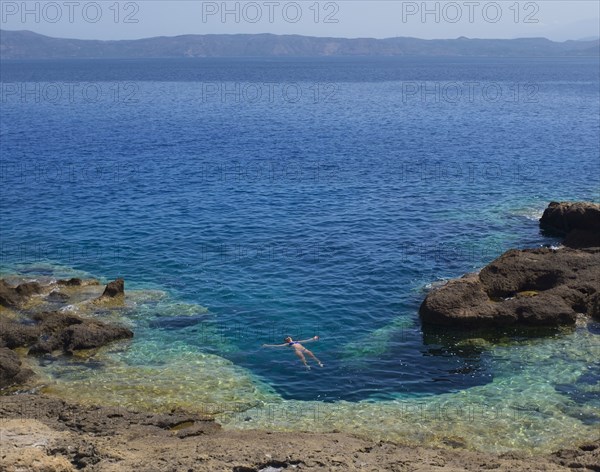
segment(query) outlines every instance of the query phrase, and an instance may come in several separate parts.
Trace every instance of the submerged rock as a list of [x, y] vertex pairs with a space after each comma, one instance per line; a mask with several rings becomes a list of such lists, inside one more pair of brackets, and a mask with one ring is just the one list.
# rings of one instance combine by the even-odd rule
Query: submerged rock
[[59, 303], [66, 303], [69, 299], [69, 295], [65, 293], [55, 290], [53, 290], [46, 296], [46, 300], [50, 302]]

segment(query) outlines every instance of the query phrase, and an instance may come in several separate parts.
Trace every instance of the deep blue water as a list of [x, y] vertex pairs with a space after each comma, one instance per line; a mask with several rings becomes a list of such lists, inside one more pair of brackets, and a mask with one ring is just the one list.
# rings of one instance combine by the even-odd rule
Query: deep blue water
[[[598, 59], [364, 59], [242, 60], [192, 59], [129, 61], [10, 61], [1, 63], [2, 94], [0, 114], [2, 261], [3, 269], [40, 273], [47, 261], [110, 279], [122, 275], [130, 288], [161, 288], [176, 300], [208, 307], [208, 316], [140, 320], [137, 337], [161, 332], [166, 343], [181, 339], [194, 348], [219, 353], [263, 378], [286, 398], [333, 400], [444, 393], [491, 382], [495, 371], [483, 352], [455, 348], [452, 339], [422, 330], [417, 312], [428, 284], [480, 268], [508, 248], [537, 246], [556, 242], [540, 235], [536, 219], [550, 200], [600, 200], [600, 76]], [[303, 376], [291, 352], [259, 349], [262, 343], [280, 342], [286, 333], [299, 338], [320, 334], [322, 341], [313, 348], [327, 369]], [[206, 337], [209, 325], [239, 350], [223, 352]], [[369, 344], [369, 334], [382, 328], [387, 333], [383, 350]], [[351, 354], [364, 341], [368, 352]]]

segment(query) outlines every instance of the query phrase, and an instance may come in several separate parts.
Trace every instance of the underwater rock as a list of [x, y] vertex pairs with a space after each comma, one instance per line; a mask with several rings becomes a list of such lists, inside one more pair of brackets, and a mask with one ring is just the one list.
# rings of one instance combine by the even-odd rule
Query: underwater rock
[[159, 317], [149, 322], [149, 327], [167, 330], [176, 330], [195, 326], [206, 321], [209, 317], [209, 315], [205, 313], [197, 315], [189, 316], [179, 316]]
[[468, 338], [463, 340], [456, 343], [456, 346], [460, 348], [477, 349], [487, 349], [491, 346], [490, 342], [483, 338]]

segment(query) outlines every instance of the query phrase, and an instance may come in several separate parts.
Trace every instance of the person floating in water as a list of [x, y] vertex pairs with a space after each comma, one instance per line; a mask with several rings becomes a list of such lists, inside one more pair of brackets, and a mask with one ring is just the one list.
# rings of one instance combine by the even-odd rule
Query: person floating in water
[[283, 344], [263, 344], [263, 347], [289, 347], [293, 348], [295, 353], [301, 360], [306, 368], [310, 370], [310, 367], [306, 361], [305, 354], [309, 356], [315, 360], [321, 368], [325, 366], [311, 351], [304, 347], [301, 343], [311, 342], [319, 340], [319, 336], [315, 336], [309, 339], [298, 341], [294, 341], [289, 335], [284, 339], [285, 343]]

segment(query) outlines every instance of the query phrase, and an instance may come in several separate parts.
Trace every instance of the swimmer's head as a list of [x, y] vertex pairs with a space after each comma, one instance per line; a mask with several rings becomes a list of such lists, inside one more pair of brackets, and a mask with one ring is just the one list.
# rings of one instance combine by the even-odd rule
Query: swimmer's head
[[291, 342], [292, 340], [291, 336], [286, 336], [284, 339], [285, 342]]

